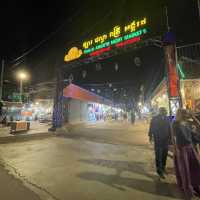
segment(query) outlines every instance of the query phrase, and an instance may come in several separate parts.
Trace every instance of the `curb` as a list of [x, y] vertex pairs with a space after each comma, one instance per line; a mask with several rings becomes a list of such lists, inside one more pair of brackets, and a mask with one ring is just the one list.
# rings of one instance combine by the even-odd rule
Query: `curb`
[[3, 144], [17, 142], [22, 142], [30, 140], [37, 140], [44, 139], [50, 137], [56, 137], [55, 132], [40, 132], [40, 133], [24, 134], [19, 134], [12, 136], [10, 136], [0, 137], [0, 144]]
[[83, 126], [86, 124], [84, 123], [77, 123], [75, 124], [67, 124], [60, 128], [57, 128], [55, 134], [58, 135], [62, 135], [67, 133], [67, 134], [71, 132], [74, 128], [78, 128]]

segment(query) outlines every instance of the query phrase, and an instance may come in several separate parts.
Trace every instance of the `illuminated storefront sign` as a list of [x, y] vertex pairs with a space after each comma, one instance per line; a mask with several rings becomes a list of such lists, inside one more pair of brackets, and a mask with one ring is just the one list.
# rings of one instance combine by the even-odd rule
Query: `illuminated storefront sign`
[[107, 51], [109, 51], [114, 47], [122, 47], [127, 45], [132, 44], [141, 40], [141, 36], [142, 36], [148, 32], [146, 27], [144, 26], [147, 24], [147, 20], [148, 19], [144, 18], [141, 20], [133, 20], [131, 23], [124, 26], [120, 26], [118, 25], [113, 27], [113, 28], [110, 32], [98, 36], [93, 39], [85, 41], [82, 44], [82, 50], [75, 47], [71, 49], [65, 57], [64, 60], [67, 62], [78, 58], [82, 56], [83, 55], [96, 56]]

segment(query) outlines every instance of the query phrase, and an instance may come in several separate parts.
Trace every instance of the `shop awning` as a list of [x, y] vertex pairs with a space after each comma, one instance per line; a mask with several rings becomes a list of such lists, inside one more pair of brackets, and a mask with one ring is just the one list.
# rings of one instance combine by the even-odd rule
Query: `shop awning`
[[63, 92], [63, 96], [67, 98], [71, 98], [83, 101], [85, 101], [97, 103], [108, 105], [112, 105], [112, 101], [109, 100], [102, 97], [91, 92], [76, 85], [72, 84], [70, 84], [70, 85], [65, 88], [64, 88]]
[[167, 87], [166, 83], [167, 85], [166, 79], [165, 77], [153, 91], [151, 95], [150, 94], [150, 99], [152, 99], [156, 97], [158, 95], [162, 93], [163, 94], [167, 92]]

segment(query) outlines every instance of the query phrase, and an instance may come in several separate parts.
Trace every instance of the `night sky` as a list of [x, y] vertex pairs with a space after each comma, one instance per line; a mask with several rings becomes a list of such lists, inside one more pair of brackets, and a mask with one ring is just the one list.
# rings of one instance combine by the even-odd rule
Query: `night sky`
[[[1, 29], [0, 36], [1, 40], [0, 44], [0, 56], [6, 60], [6, 78], [12, 80], [14, 72], [19, 68], [24, 68], [32, 74], [31, 83], [35, 83], [53, 79], [55, 76], [55, 68], [63, 59], [65, 53], [73, 46], [77, 46], [84, 40], [90, 38], [107, 31], [117, 24], [122, 25], [134, 18], [143, 18], [145, 15], [149, 20], [150, 33], [147, 37], [162, 36], [166, 29], [166, 21], [164, 13], [164, 5], [168, 6], [170, 28], [176, 35], [178, 45], [199, 42], [200, 29], [198, 17], [197, 2], [194, 0], [148, 0], [150, 1], [142, 0], [103, 0], [99, 1], [93, 0], [53, 1], [46, 2], [42, 1], [16, 1], [12, 0], [1, 6]], [[101, 63], [103, 68], [101, 72], [95, 72], [95, 64], [88, 66], [84, 66], [88, 73], [87, 78], [83, 81], [81, 75], [82, 69], [73, 70], [75, 82], [82, 84], [111, 82], [128, 81], [133, 81], [138, 88], [143, 83], [147, 88], [152, 87], [156, 77], [157, 82], [162, 78], [164, 71], [163, 54], [162, 49], [154, 47], [149, 47], [113, 58]], [[134, 57], [140, 57], [142, 63], [139, 68], [134, 65]], [[119, 62], [119, 69], [118, 73], [113, 73], [113, 67], [115, 62]], [[31, 49], [30, 53], [20, 59], [16, 59]], [[16, 63], [20, 63], [19, 65], [15, 66]]]

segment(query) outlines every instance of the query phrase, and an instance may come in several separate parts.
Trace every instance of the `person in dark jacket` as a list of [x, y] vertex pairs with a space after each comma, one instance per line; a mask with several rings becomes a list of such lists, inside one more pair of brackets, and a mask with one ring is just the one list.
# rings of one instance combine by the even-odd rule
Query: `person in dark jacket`
[[200, 158], [196, 151], [195, 150], [193, 144], [194, 143], [193, 138], [193, 134], [194, 130], [192, 130], [190, 125], [188, 122], [188, 116], [187, 111], [183, 109], [179, 109], [177, 112], [176, 116], [176, 120], [173, 125], [174, 134], [176, 143], [176, 148], [174, 159], [175, 168], [177, 183], [181, 191], [183, 191], [185, 195], [186, 199], [191, 199], [191, 198], [196, 196], [200, 197]]
[[168, 148], [170, 143], [171, 134], [170, 133], [170, 121], [167, 116], [167, 112], [165, 108], [163, 107], [162, 106], [159, 110], [159, 114], [156, 116], [152, 118], [150, 125], [149, 134], [149, 138], [150, 142], [154, 141], [155, 156], [156, 166], [157, 172], [160, 177], [161, 178], [165, 178], [164, 174], [167, 172], [165, 170], [168, 152]]
[[199, 131], [196, 126], [192, 125], [193, 126], [190, 126], [191, 131], [192, 139], [193, 146], [197, 153], [199, 153], [199, 151], [198, 147], [200, 143], [200, 136]]

